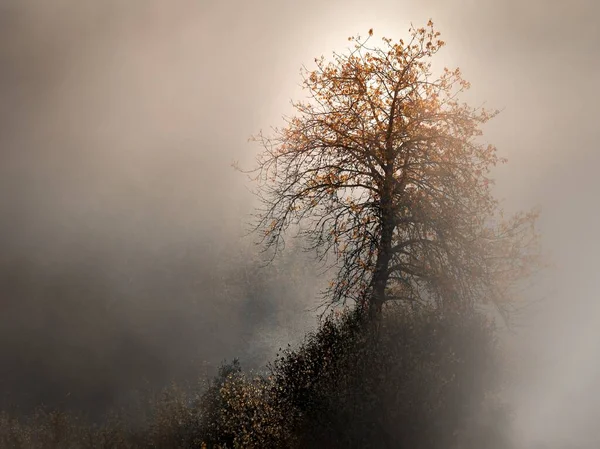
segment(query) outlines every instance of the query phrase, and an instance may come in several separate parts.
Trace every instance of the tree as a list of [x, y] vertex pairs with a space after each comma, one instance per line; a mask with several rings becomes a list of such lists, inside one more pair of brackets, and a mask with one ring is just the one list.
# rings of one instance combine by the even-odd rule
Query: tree
[[438, 75], [433, 74], [431, 59], [445, 45], [430, 20], [425, 28], [410, 28], [410, 41], [382, 38], [383, 48], [369, 47], [372, 29], [367, 38], [350, 37], [355, 47], [345, 54], [334, 53], [332, 61], [316, 57], [314, 70], [303, 69], [303, 89], [309, 92], [306, 101], [292, 102], [296, 115], [286, 118], [284, 128], [274, 128], [272, 136], [261, 133], [251, 138], [263, 147], [254, 170], [262, 206], [256, 216], [262, 243], [275, 254], [283, 243], [286, 232], [291, 226], [296, 227], [320, 260], [338, 270], [325, 295], [330, 304], [354, 299], [377, 315], [386, 301], [390, 299], [436, 303], [446, 306], [470, 304], [479, 300], [492, 300], [501, 307], [512, 298], [512, 287], [531, 271], [537, 259], [536, 212], [519, 213], [506, 221], [491, 189], [490, 168], [505, 160], [498, 157], [496, 147], [479, 142], [481, 127], [498, 113], [481, 107], [474, 108], [459, 101], [459, 96], [470, 87], [458, 70], [445, 69]]

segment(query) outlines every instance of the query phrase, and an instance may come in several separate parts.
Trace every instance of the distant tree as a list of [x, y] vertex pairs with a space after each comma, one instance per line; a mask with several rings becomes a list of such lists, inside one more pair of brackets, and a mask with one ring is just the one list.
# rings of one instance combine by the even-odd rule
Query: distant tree
[[330, 62], [317, 58], [314, 70], [303, 69], [303, 86], [309, 95], [305, 102], [292, 102], [296, 115], [285, 118], [286, 127], [273, 129], [271, 137], [261, 133], [251, 139], [260, 143], [264, 149], [253, 172], [258, 182], [257, 194], [262, 202], [256, 225], [267, 248], [277, 252], [290, 225], [298, 228], [320, 260], [337, 270], [337, 275], [325, 294], [331, 303], [355, 300], [376, 316], [389, 299], [437, 303], [449, 306], [487, 299], [501, 307], [511, 299], [511, 287], [530, 272], [536, 261], [535, 212], [522, 213], [502, 221], [502, 212], [491, 192], [490, 169], [501, 161], [494, 146], [480, 143], [481, 126], [498, 113], [459, 102], [459, 95], [470, 87], [459, 71], [445, 69], [438, 75], [432, 74], [431, 59], [444, 45], [430, 20], [425, 28], [410, 28], [410, 41], [383, 39], [383, 49], [367, 46], [373, 32], [364, 40], [359, 36], [348, 38], [355, 44], [348, 54], [335, 54]]

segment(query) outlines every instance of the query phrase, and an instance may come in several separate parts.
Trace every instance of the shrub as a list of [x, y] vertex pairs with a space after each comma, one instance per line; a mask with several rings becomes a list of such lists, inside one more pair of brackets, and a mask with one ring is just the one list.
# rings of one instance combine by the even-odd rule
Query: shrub
[[[482, 414], [506, 413], [500, 404], [492, 404], [490, 397], [498, 388], [495, 342], [492, 325], [479, 314], [467, 311], [445, 313], [433, 308], [397, 308], [388, 311], [377, 329], [364, 327], [358, 313], [348, 311], [339, 318], [331, 317], [296, 350], [286, 349], [272, 365], [275, 400], [288, 416], [287, 424], [299, 447], [358, 448], [426, 448], [477, 447], [482, 438], [467, 438], [484, 432]], [[499, 435], [493, 441], [488, 441], [493, 435], [487, 431], [485, 447], [491, 448], [502, 443]]]
[[359, 313], [349, 311], [330, 317], [296, 349], [289, 347], [280, 353], [263, 376], [243, 372], [237, 360], [222, 366], [217, 376], [208, 384], [188, 388], [172, 387], [136, 410], [112, 415], [102, 426], [91, 426], [79, 417], [41, 410], [29, 419], [18, 420], [0, 413], [0, 447], [10, 449], [80, 449], [202, 448], [209, 449], [329, 448], [496, 449], [508, 447], [509, 414], [498, 397], [500, 379], [493, 325], [481, 315], [471, 310], [446, 312], [433, 308], [397, 308], [386, 310], [378, 326], [366, 326]]

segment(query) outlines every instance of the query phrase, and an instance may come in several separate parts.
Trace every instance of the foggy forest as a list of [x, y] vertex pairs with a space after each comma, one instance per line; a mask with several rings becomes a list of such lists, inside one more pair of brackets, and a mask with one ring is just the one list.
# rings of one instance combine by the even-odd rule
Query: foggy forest
[[421, 0], [326, 1], [96, 0], [0, 0], [0, 449], [149, 448], [287, 448], [588, 449], [600, 447], [600, 325], [600, 302], [596, 305], [600, 248], [598, 115], [600, 67], [600, 4], [592, 0]]

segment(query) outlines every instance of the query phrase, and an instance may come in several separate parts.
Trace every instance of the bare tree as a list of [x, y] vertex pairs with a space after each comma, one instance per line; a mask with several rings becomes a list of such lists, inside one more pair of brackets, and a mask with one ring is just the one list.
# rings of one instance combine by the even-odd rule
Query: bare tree
[[530, 272], [537, 260], [537, 239], [534, 229], [537, 213], [529, 211], [504, 220], [498, 203], [491, 193], [490, 169], [501, 161], [495, 147], [479, 142], [481, 126], [498, 113], [459, 102], [459, 95], [470, 87], [458, 68], [433, 75], [431, 59], [444, 45], [430, 20], [425, 28], [410, 28], [410, 41], [382, 39], [383, 48], [371, 48], [372, 29], [367, 38], [351, 37], [355, 47], [345, 54], [334, 53], [331, 62], [317, 57], [314, 70], [303, 69], [303, 87], [309, 94], [306, 101], [293, 103], [296, 115], [285, 118], [286, 127], [274, 128], [271, 136], [260, 133], [252, 138], [264, 147], [254, 171], [262, 204], [257, 215], [256, 228], [267, 248], [277, 251], [289, 226], [299, 227], [319, 258], [337, 269], [337, 274], [325, 294], [329, 304], [356, 300], [377, 316], [386, 300], [435, 301], [448, 306], [491, 300], [500, 307], [510, 302], [512, 287]]

